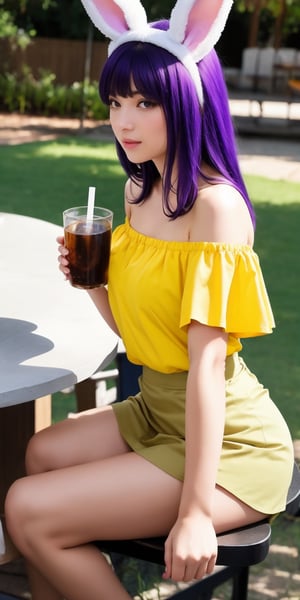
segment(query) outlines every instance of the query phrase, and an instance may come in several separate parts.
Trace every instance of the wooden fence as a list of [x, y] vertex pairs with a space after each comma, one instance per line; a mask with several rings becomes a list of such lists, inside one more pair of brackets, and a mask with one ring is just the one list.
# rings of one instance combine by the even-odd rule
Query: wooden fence
[[[57, 83], [70, 84], [76, 81], [83, 81], [85, 70], [85, 61], [87, 49], [86, 41], [45, 38], [36, 38], [25, 50], [17, 49], [12, 51], [9, 46], [7, 40], [0, 40], [0, 72], [13, 72], [20, 73], [22, 70], [22, 66], [27, 65], [31, 70], [34, 76], [38, 78], [41, 69], [49, 71], [55, 74]], [[98, 80], [102, 69], [103, 64], [107, 56], [107, 43], [95, 41], [92, 45], [90, 68], [90, 80]]]

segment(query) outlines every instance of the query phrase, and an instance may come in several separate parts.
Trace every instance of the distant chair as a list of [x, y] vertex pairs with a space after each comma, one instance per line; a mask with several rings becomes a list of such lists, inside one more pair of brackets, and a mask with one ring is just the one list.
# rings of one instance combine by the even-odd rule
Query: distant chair
[[240, 70], [239, 68], [231, 67], [223, 67], [223, 72], [227, 86], [230, 88], [236, 88], [239, 86]]
[[276, 51], [273, 47], [269, 47], [265, 48], [261, 48], [259, 51], [257, 70], [256, 80], [255, 85], [256, 89], [267, 89], [267, 91], [272, 91], [274, 79], [274, 67]]
[[275, 64], [276, 66], [285, 65], [296, 65], [297, 51], [295, 48], [281, 47], [283, 48], [279, 48], [276, 52], [275, 60]]
[[288, 87], [290, 91], [291, 97], [291, 102], [292, 100], [292, 95], [300, 95], [300, 79], [292, 79], [288, 80]]
[[292, 74], [294, 78], [300, 79], [300, 50], [296, 50], [295, 63], [295, 67]]
[[280, 83], [280, 89], [285, 91], [287, 89], [288, 81], [289, 79], [297, 74], [297, 70], [300, 69], [300, 55], [299, 58], [299, 68], [297, 65], [298, 58], [297, 54], [299, 54], [295, 48], [282, 47], [284, 48], [279, 48], [276, 52], [274, 66], [274, 88], [277, 89], [278, 87], [278, 83]]
[[254, 89], [256, 84], [256, 79], [258, 67], [259, 48], [255, 47], [251, 47], [243, 49], [241, 67], [239, 81], [239, 87], [245, 89]]

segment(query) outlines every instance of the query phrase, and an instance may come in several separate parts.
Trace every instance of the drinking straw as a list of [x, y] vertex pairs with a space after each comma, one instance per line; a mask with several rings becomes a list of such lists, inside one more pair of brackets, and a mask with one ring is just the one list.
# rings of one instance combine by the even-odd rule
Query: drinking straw
[[94, 210], [95, 196], [95, 192], [96, 188], [94, 187], [89, 187], [88, 200], [87, 217], [87, 221], [92, 221], [93, 219]]

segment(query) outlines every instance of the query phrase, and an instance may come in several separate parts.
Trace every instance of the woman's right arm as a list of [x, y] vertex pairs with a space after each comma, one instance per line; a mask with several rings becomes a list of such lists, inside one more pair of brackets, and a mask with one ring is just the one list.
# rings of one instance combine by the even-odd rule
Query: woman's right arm
[[110, 308], [107, 289], [105, 287], [96, 288], [87, 290], [89, 295], [94, 303], [96, 307], [111, 329], [120, 337], [120, 333], [119, 332]]
[[[120, 336], [119, 332], [110, 308], [107, 289], [103, 287], [87, 290], [89, 294], [97, 309], [100, 313], [111, 329], [119, 336]], [[70, 273], [68, 264], [68, 251], [65, 247], [64, 242], [64, 236], [57, 237], [59, 255], [58, 259], [59, 263], [59, 268], [62, 272], [67, 280], [70, 278]]]

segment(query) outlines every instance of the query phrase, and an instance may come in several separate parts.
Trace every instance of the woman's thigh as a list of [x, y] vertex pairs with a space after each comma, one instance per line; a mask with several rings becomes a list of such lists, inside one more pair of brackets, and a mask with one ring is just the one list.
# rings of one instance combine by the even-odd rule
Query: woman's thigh
[[6, 508], [10, 532], [20, 548], [26, 553], [26, 549], [21, 547], [26, 539], [38, 544], [50, 538], [58, 547], [71, 547], [80, 545], [96, 539], [118, 539], [143, 536], [154, 536], [167, 534], [176, 519], [179, 505], [182, 483], [132, 451], [124, 454], [26, 477], [14, 483], [8, 494]]
[[[123, 454], [26, 477], [14, 483], [8, 494], [6, 506], [9, 529], [19, 548], [26, 554], [25, 540], [31, 540], [30, 544], [39, 547], [47, 540], [62, 548], [78, 546], [96, 539], [121, 539], [167, 535], [177, 518], [182, 488], [182, 483], [134, 452], [128, 452]], [[217, 533], [241, 526], [261, 519], [263, 515], [255, 511], [221, 488], [215, 489], [213, 521]]]
[[85, 463], [128, 452], [129, 448], [120, 433], [115, 415], [111, 406], [107, 406], [99, 409], [94, 409], [80, 413], [47, 428], [35, 434], [29, 443], [26, 455], [26, 467], [29, 474], [39, 473]]

